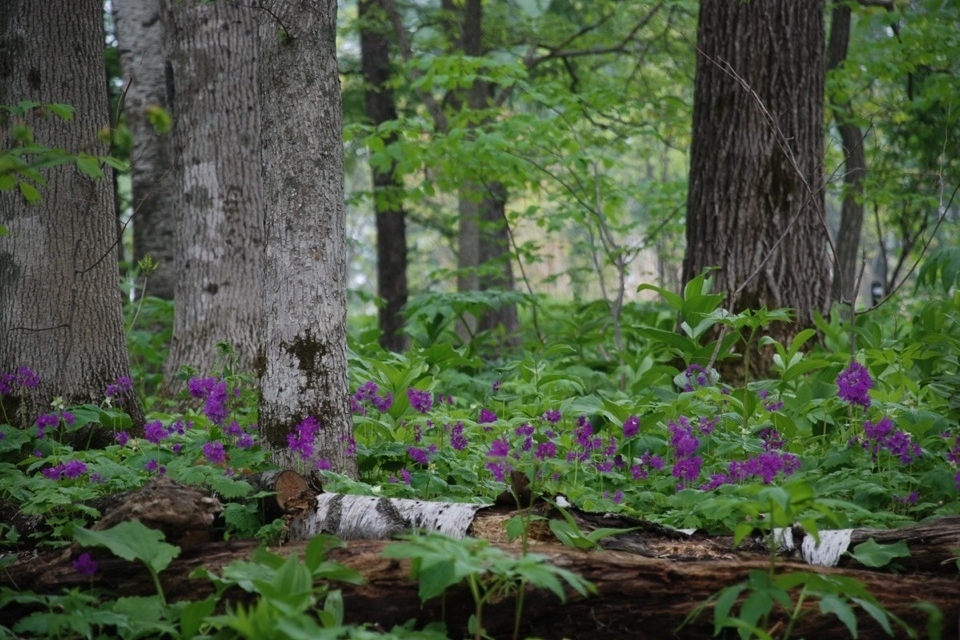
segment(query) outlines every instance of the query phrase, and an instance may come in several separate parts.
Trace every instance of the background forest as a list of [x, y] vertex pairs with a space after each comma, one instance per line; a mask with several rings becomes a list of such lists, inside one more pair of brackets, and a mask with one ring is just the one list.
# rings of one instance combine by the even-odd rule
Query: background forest
[[[877, 600], [858, 584], [774, 576], [774, 530], [796, 524], [809, 532], [850, 527], [895, 527], [960, 514], [960, 203], [960, 4], [946, 0], [729, 1], [419, 0], [298, 1], [80, 0], [67, 9], [0, 0], [0, 260], [0, 534], [10, 551], [78, 543], [115, 551], [141, 532], [99, 538], [86, 529], [101, 513], [90, 500], [132, 490], [161, 475], [211, 491], [227, 504], [218, 525], [223, 536], [275, 543], [287, 536], [283, 520], [263, 519], [249, 472], [293, 468], [331, 492], [486, 504], [506, 497], [520, 509], [557, 496], [583, 511], [616, 513], [743, 541], [758, 534], [770, 543], [771, 567], [716, 594], [712, 625], [696, 618], [702, 598], [688, 598], [688, 633], [786, 638], [814, 602], [855, 638], [860, 628], [939, 635], [934, 607]], [[2, 584], [0, 637], [85, 635], [269, 637], [366, 637], [364, 611], [345, 617], [339, 592], [311, 586], [288, 600], [264, 584], [291, 579], [282, 559], [262, 553], [253, 564], [214, 576], [218, 592], [200, 603], [166, 603], [157, 576], [176, 554], [157, 541], [119, 556], [144, 561], [159, 590], [145, 617], [109, 594], [76, 595], [68, 604]], [[424, 601], [465, 579], [477, 600], [471, 621], [413, 621], [391, 633], [502, 637], [561, 632], [533, 613], [520, 615], [529, 585], [564, 596], [591, 592], [575, 575], [500, 564], [476, 548], [429, 538], [387, 551], [430, 567], [429, 558], [475, 554], [455, 580], [420, 573]], [[512, 629], [485, 630], [481, 610], [495, 594], [520, 595]], [[607, 533], [585, 534], [568, 519], [548, 524], [556, 539], [576, 549], [593, 549]], [[307, 578], [360, 579], [319, 562], [328, 549], [318, 541], [306, 555]], [[256, 593], [260, 605], [212, 613], [230, 584]], [[98, 558], [71, 548], [77, 586], [95, 578]], [[851, 554], [880, 568], [911, 552], [863, 548]], [[527, 552], [530, 513], [506, 525]], [[100, 606], [113, 617], [89, 617]]]

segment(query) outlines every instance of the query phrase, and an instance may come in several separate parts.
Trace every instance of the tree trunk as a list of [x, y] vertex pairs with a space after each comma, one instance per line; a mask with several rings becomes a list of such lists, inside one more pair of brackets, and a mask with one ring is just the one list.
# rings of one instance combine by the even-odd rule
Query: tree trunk
[[[119, 285], [115, 210], [110, 168], [104, 165], [105, 177], [92, 181], [71, 162], [43, 171], [48, 183], [41, 187], [42, 201], [28, 205], [16, 190], [0, 191], [0, 221], [10, 232], [0, 240], [0, 371], [9, 372], [26, 365], [40, 375], [40, 386], [20, 389], [23, 395], [3, 398], [7, 417], [24, 425], [32, 424], [38, 413], [49, 412], [51, 398], [60, 397], [66, 405], [103, 401], [106, 386], [129, 372]], [[71, 153], [106, 154], [107, 146], [97, 135], [110, 126], [104, 70], [103, 3], [93, 0], [58, 3], [5, 0], [0, 5], [0, 104], [13, 105], [25, 100], [65, 103], [75, 106], [75, 115], [69, 124], [38, 109], [27, 113], [23, 123], [32, 127], [35, 143]], [[142, 412], [135, 400], [124, 407], [131, 414], [136, 428], [142, 427]]]
[[183, 385], [175, 376], [185, 364], [193, 367], [206, 376], [227, 364], [217, 343], [225, 341], [235, 349], [240, 370], [251, 370], [262, 339], [263, 243], [263, 188], [260, 173], [260, 130], [257, 77], [257, 14], [251, 9], [227, 2], [200, 3], [166, 0], [165, 13], [168, 52], [172, 71], [175, 123], [178, 275], [174, 314], [174, 332], [166, 367], [167, 386], [174, 391]]
[[[853, 118], [852, 107], [844, 91], [830, 99], [830, 111], [839, 132], [844, 153], [843, 194], [840, 223], [836, 239], [837, 262], [834, 280], [834, 298], [851, 305], [856, 303], [859, 273], [858, 257], [864, 212], [864, 205], [859, 199], [863, 193], [862, 183], [866, 172], [866, 160], [863, 145], [863, 134]], [[826, 67], [827, 74], [837, 70], [846, 59], [850, 34], [851, 6], [847, 4], [839, 3], [833, 6]]]
[[[514, 287], [509, 231], [505, 214], [507, 195], [505, 185], [493, 179], [485, 183], [465, 180], [458, 196], [460, 219], [458, 237], [458, 291], [512, 291]], [[451, 41], [465, 56], [478, 57], [483, 56], [482, 37], [482, 0], [466, 0], [461, 9], [455, 9], [454, 4], [448, 1], [443, 4], [450, 20], [445, 24]], [[477, 330], [492, 330], [502, 327], [504, 335], [500, 342], [502, 346], [514, 348], [519, 345], [519, 322], [516, 304], [498, 305], [477, 319]], [[464, 108], [479, 111], [490, 107], [492, 88], [487, 81], [477, 78], [463, 96], [459, 96], [452, 102]], [[483, 178], [481, 169], [477, 174]], [[469, 327], [471, 334], [475, 327]]]
[[[384, 303], [379, 309], [380, 343], [386, 349], [399, 352], [407, 348], [409, 341], [403, 333], [404, 319], [402, 311], [408, 300], [406, 228], [402, 178], [396, 175], [396, 162], [392, 159], [387, 167], [371, 162], [377, 234], [377, 254], [378, 296]], [[380, 0], [361, 0], [359, 4], [361, 57], [365, 84], [365, 105], [367, 117], [375, 127], [397, 119], [394, 94], [389, 84], [391, 76], [388, 39], [385, 35], [390, 27]], [[396, 135], [389, 135], [383, 143], [388, 146], [396, 142]]]
[[770, 335], [781, 341], [789, 340], [800, 328], [812, 325], [815, 312], [825, 312], [830, 298], [826, 227], [823, 220], [823, 142], [824, 10], [823, 1], [772, 0], [746, 3], [733, 0], [701, 2], [699, 22], [689, 189], [687, 205], [687, 245], [683, 268], [685, 282], [714, 266], [714, 289], [726, 294], [728, 308], [735, 312], [747, 309], [791, 307], [797, 322], [770, 328]]
[[113, 12], [126, 92], [123, 106], [127, 124], [132, 134], [131, 169], [133, 200], [133, 236], [134, 262], [139, 262], [149, 255], [157, 268], [148, 278], [140, 295], [146, 294], [169, 300], [173, 299], [177, 277], [176, 256], [175, 197], [171, 135], [158, 133], [148, 117], [148, 110], [158, 107], [171, 111], [167, 98], [166, 59], [164, 55], [164, 31], [161, 19], [161, 0], [113, 0]]
[[323, 427], [315, 435], [315, 458], [328, 460], [334, 469], [355, 476], [356, 460], [348, 454], [353, 432], [348, 393], [346, 332], [346, 281], [345, 218], [343, 193], [342, 108], [336, 56], [336, 2], [332, 0], [265, 0], [259, 13], [261, 58], [260, 89], [262, 100], [262, 163], [265, 188], [267, 245], [264, 296], [265, 331], [260, 371], [261, 395], [259, 416], [262, 439], [274, 452], [274, 461], [282, 468], [297, 468], [301, 462], [287, 444], [287, 438], [308, 415], [317, 419]]

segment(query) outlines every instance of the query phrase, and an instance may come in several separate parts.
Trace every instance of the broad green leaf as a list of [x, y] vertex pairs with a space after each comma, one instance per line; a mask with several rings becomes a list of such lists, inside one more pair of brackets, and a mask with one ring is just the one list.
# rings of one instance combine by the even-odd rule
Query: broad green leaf
[[163, 571], [180, 552], [180, 548], [166, 543], [162, 532], [147, 527], [137, 520], [123, 522], [109, 529], [101, 531], [94, 531], [78, 527], [74, 530], [74, 539], [82, 545], [89, 546], [102, 546], [107, 548], [115, 555], [127, 560], [140, 560], [157, 572]]
[[862, 565], [877, 568], [887, 566], [893, 559], [904, 557], [910, 557], [910, 550], [904, 539], [892, 544], [879, 544], [871, 537], [865, 542], [856, 545], [850, 555]]
[[844, 600], [834, 595], [829, 594], [824, 596], [820, 599], [819, 606], [820, 611], [825, 614], [834, 614], [844, 623], [853, 638], [858, 638], [856, 615], [851, 606]]

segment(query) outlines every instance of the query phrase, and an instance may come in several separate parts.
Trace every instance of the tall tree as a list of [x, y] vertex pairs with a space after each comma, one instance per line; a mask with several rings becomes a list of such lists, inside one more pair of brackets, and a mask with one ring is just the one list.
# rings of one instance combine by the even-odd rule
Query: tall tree
[[149, 276], [144, 293], [166, 299], [173, 299], [177, 277], [176, 258], [175, 196], [171, 136], [159, 133], [150, 115], [157, 109], [170, 110], [167, 101], [167, 77], [164, 52], [164, 31], [161, 19], [161, 0], [114, 0], [112, 6], [125, 88], [123, 106], [126, 122], [132, 134], [131, 167], [134, 218], [133, 225], [133, 246], [135, 263], [149, 255], [157, 268]]
[[257, 13], [232, 2], [200, 3], [165, 0], [167, 47], [171, 70], [174, 117], [173, 131], [176, 154], [175, 183], [177, 222], [177, 281], [175, 301], [174, 330], [166, 371], [167, 384], [176, 389], [175, 375], [185, 364], [196, 368], [207, 375], [223, 364], [218, 342], [227, 342], [234, 348], [241, 368], [251, 369], [261, 341], [264, 236], [262, 183], [259, 162], [261, 144], [257, 74]]
[[698, 27], [694, 107], [687, 215], [687, 244], [683, 268], [683, 281], [688, 281], [709, 267], [716, 267], [714, 288], [727, 294], [727, 306], [733, 310], [791, 307], [798, 322], [773, 328], [773, 337], [784, 340], [813, 322], [814, 312], [826, 310], [830, 296], [826, 228], [823, 221], [824, 1], [769, 0], [745, 3], [738, 0], [714, 0], [701, 3]]
[[[843, 182], [844, 186], [840, 223], [836, 239], [837, 262], [833, 285], [835, 299], [852, 304], [856, 303], [858, 272], [858, 253], [861, 247], [860, 239], [865, 207], [862, 201], [864, 175], [866, 171], [866, 157], [863, 144], [864, 135], [856, 121], [849, 98], [838, 83], [829, 100], [831, 114], [840, 135], [844, 158]], [[847, 3], [837, 2], [831, 12], [830, 36], [827, 51], [826, 69], [828, 73], [838, 71], [847, 57], [851, 28], [851, 6]]]
[[[346, 233], [343, 176], [342, 105], [336, 57], [336, 0], [262, 0], [260, 7], [260, 88], [262, 99], [262, 166], [266, 200], [266, 263], [264, 289], [265, 328], [261, 364], [260, 428], [264, 441], [274, 449], [274, 460], [283, 467], [297, 463], [299, 454], [287, 447], [291, 432], [309, 440], [311, 457], [327, 460], [334, 469], [353, 475], [356, 471], [355, 459], [348, 455], [353, 423], [348, 395], [346, 327]], [[322, 428], [314, 430], [307, 418], [317, 420]]]
[[[514, 283], [509, 233], [506, 216], [507, 192], [505, 185], [495, 178], [488, 177], [478, 168], [475, 179], [464, 182], [459, 193], [458, 291], [490, 290], [513, 291]], [[459, 11], [452, 0], [443, 0], [442, 5], [445, 12], [449, 35], [456, 49], [468, 57], [479, 58], [483, 56], [483, 9], [481, 0], [466, 0]], [[502, 327], [504, 331], [503, 345], [515, 347], [519, 345], [519, 320], [516, 304], [501, 304], [485, 313], [479, 320], [478, 329], [492, 330]], [[466, 90], [466, 97], [457, 96], [454, 101], [475, 112], [481, 113], [492, 105], [493, 86], [479, 74]]]
[[[384, 348], [395, 351], [405, 350], [408, 341], [402, 331], [404, 322], [402, 312], [408, 296], [406, 222], [404, 209], [402, 176], [397, 175], [397, 161], [389, 155], [387, 160], [371, 159], [371, 166], [377, 235], [377, 295], [383, 301], [379, 311], [380, 343]], [[366, 115], [372, 125], [379, 126], [397, 119], [394, 92], [389, 82], [391, 78], [389, 24], [385, 10], [380, 0], [359, 0], [361, 58], [365, 87], [364, 96]], [[396, 133], [391, 133], [383, 140], [387, 146], [397, 142]]]
[[[100, 172], [93, 156], [106, 154], [107, 147], [98, 134], [110, 126], [105, 78], [103, 8], [101, 0], [79, 0], [67, 3], [50, 3], [21, 0], [5, 0], [0, 3], [0, 104], [15, 104], [28, 100], [44, 103], [68, 103], [76, 110], [71, 122], [60, 121], [41, 108], [28, 111], [21, 122], [31, 127], [34, 143], [81, 155], [76, 162], [48, 168], [40, 202], [27, 203], [14, 191], [0, 191], [0, 223], [8, 228], [9, 235], [0, 239], [0, 371], [10, 371], [25, 365], [40, 375], [40, 386], [24, 390], [21, 407], [6, 407], [7, 416], [19, 415], [22, 408], [29, 420], [48, 407], [52, 398], [59, 397], [67, 404], [101, 401], [107, 385], [130, 372], [121, 312], [114, 203], [109, 167], [101, 167], [106, 176], [95, 181], [88, 175]], [[140, 408], [134, 404], [127, 407], [137, 426], [143, 426]]]

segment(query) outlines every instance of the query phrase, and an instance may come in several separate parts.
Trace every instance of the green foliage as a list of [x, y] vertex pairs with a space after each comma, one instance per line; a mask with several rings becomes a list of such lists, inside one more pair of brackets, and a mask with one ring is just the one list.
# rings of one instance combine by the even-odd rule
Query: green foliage
[[522, 592], [528, 586], [549, 590], [564, 602], [566, 598], [565, 584], [583, 596], [596, 592], [594, 586], [568, 570], [549, 564], [544, 557], [537, 554], [525, 553], [518, 556], [490, 545], [489, 541], [470, 539], [457, 540], [437, 534], [414, 536], [405, 536], [402, 541], [387, 546], [383, 551], [384, 557], [411, 560], [411, 577], [418, 580], [421, 600], [426, 601], [440, 596], [449, 588], [465, 582], [474, 600], [475, 610], [469, 626], [475, 638], [485, 637], [483, 629], [483, 608], [492, 599], [513, 596], [517, 597], [517, 608], [522, 607]]

